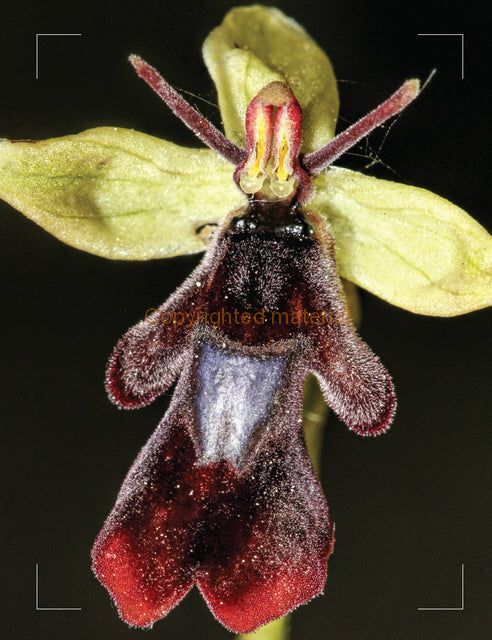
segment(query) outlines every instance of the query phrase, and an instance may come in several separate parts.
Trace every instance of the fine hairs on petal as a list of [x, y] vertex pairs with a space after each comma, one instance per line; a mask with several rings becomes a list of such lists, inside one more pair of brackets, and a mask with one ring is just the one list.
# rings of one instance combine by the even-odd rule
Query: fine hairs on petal
[[[150, 402], [179, 373], [176, 390], [166, 415], [132, 467], [93, 550], [94, 571], [111, 593], [123, 618], [131, 625], [146, 627], [165, 615], [196, 583], [216, 618], [233, 632], [248, 633], [320, 594], [325, 585], [328, 557], [332, 550], [334, 525], [307, 452], [302, 429], [302, 394], [305, 377], [311, 372], [317, 376], [328, 402], [349, 427], [363, 435], [374, 435], [388, 428], [395, 408], [394, 391], [388, 373], [352, 328], [334, 261], [333, 240], [326, 229], [313, 234], [319, 219], [305, 213], [313, 227], [297, 216], [294, 207], [253, 202], [221, 227], [199, 266], [165, 304], [127, 333], [117, 346], [108, 371], [108, 386], [114, 401], [125, 408]], [[188, 315], [194, 322], [173, 325], [170, 318], [183, 319]]]
[[373, 130], [390, 118], [398, 114], [410, 104], [420, 94], [420, 80], [412, 79], [407, 81], [389, 98], [364, 117], [337, 136], [323, 147], [316, 151], [304, 157], [303, 162], [306, 171], [311, 175], [316, 175], [334, 163], [339, 157], [365, 137]]
[[244, 159], [245, 151], [230, 141], [215, 127], [197, 111], [172, 87], [162, 77], [155, 69], [138, 56], [133, 54], [129, 56], [129, 60], [139, 76], [153, 89], [179, 119], [183, 121], [197, 136], [201, 141], [229, 161], [236, 165]]

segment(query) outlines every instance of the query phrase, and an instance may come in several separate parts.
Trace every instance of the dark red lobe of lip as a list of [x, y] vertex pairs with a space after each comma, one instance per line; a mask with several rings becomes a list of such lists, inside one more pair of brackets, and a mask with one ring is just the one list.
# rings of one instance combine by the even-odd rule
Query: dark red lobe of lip
[[[304, 444], [300, 422], [295, 419], [291, 422], [273, 419], [275, 430], [261, 440], [258, 453], [240, 471], [225, 459], [200, 466], [190, 427], [193, 417], [183, 401], [190, 382], [180, 383], [171, 406], [162, 423], [141, 452], [123, 485], [114, 508], [96, 541], [92, 552], [94, 571], [112, 595], [123, 619], [132, 626], [147, 627], [166, 615], [196, 583], [214, 614], [223, 625], [236, 632], [249, 632], [305, 602], [322, 591], [326, 578], [326, 560], [333, 545], [333, 527], [322, 491], [314, 475]], [[294, 394], [294, 419], [299, 415], [301, 396]]]

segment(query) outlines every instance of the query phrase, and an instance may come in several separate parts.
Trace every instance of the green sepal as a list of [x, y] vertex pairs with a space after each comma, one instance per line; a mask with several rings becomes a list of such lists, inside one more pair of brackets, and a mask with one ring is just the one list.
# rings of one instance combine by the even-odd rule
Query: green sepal
[[342, 276], [391, 303], [415, 313], [438, 316], [454, 316], [492, 305], [492, 236], [463, 210], [444, 199], [426, 190], [375, 178], [344, 169], [333, 167], [315, 179], [316, 194], [309, 204], [310, 209], [323, 215], [330, 224], [335, 240], [338, 269]]
[[274, 81], [284, 81], [291, 87], [303, 111], [303, 153], [308, 153], [321, 147], [334, 137], [339, 103], [336, 81], [331, 63], [324, 52], [298, 23], [287, 17], [279, 10], [258, 5], [232, 9], [226, 16], [221, 25], [211, 32], [204, 43], [203, 53], [206, 64], [217, 88], [220, 108], [226, 136], [239, 146], [245, 147], [245, 115], [248, 104], [264, 86]]
[[106, 127], [88, 130], [79, 134], [35, 142], [0, 141], [0, 196], [59, 239], [72, 246], [106, 258], [143, 260], [194, 253], [204, 250], [205, 246], [197, 231], [204, 224], [218, 222], [230, 211], [245, 202], [245, 197], [235, 186], [232, 177], [234, 167], [210, 150], [185, 148], [132, 130]]

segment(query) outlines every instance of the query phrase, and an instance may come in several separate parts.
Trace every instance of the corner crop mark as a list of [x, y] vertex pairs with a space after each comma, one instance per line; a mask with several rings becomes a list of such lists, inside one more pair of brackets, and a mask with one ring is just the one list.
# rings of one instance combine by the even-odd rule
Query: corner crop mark
[[36, 52], [35, 61], [35, 80], [39, 79], [39, 37], [42, 36], [80, 36], [83, 34], [77, 33], [78, 34], [72, 33], [35, 33], [35, 44], [36, 42], [35, 48]]
[[461, 606], [457, 607], [419, 607], [418, 610], [421, 611], [464, 611], [464, 564], [461, 564]]
[[35, 566], [36, 567], [35, 580], [35, 607], [36, 611], [80, 611], [83, 609], [80, 607], [39, 607], [39, 565], [37, 562]]

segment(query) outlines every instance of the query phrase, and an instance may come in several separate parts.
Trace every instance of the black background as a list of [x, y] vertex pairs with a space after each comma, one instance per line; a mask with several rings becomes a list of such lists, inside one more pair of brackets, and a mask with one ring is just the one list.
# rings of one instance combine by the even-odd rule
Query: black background
[[[196, 591], [150, 632], [127, 629], [90, 571], [89, 551], [130, 464], [164, 413], [168, 396], [137, 412], [119, 412], [107, 400], [102, 383], [106, 359], [119, 336], [142, 316], [145, 309], [162, 302], [200, 260], [198, 256], [144, 263], [110, 261], [67, 247], [3, 203], [1, 207], [2, 393], [2, 577], [0, 635], [9, 639], [121, 640], [131, 637], [218, 639], [232, 637], [213, 618]], [[364, 321], [360, 333], [393, 373], [400, 406], [390, 433], [373, 441], [359, 438], [333, 418], [327, 426], [323, 459], [323, 485], [337, 525], [337, 540], [324, 596], [294, 612], [292, 640], [479, 639], [490, 637], [490, 460], [491, 399], [490, 395], [491, 313], [487, 310], [448, 320], [412, 315], [363, 292]], [[379, 154], [386, 165], [371, 168], [368, 173], [428, 188], [465, 208], [490, 231], [488, 139], [490, 100], [487, 90], [489, 54], [479, 3], [315, 1], [275, 3], [298, 20], [330, 55], [341, 84], [341, 128], [367, 112], [410, 76], [425, 78], [435, 66], [439, 74], [391, 130]], [[204, 38], [234, 3], [214, 1], [162, 2], [146, 0], [84, 4], [48, 0], [40, 4], [14, 3], [1, 7], [0, 135], [12, 138], [48, 138], [102, 125], [126, 126], [191, 146], [198, 143], [136, 76], [125, 58], [134, 51], [156, 66], [173, 85], [214, 102], [214, 90], [199, 54]], [[83, 33], [82, 37], [43, 38], [40, 49], [39, 80], [35, 80], [35, 33]], [[82, 607], [82, 611], [35, 611], [35, 565], [40, 564], [40, 607]], [[460, 37], [418, 37], [418, 33], [465, 33], [465, 80], [461, 79]], [[422, 606], [460, 607], [462, 562], [465, 566], [465, 611], [421, 611]], [[368, 157], [347, 156], [338, 164], [362, 170]], [[220, 124], [218, 110], [198, 99], [194, 100], [204, 114]], [[371, 149], [378, 149], [386, 131], [371, 135]]]

